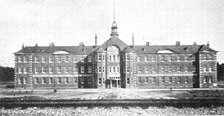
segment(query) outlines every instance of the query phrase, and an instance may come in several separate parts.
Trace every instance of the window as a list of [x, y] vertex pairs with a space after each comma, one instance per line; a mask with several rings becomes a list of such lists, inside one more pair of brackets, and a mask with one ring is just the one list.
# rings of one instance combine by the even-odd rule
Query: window
[[75, 56], [73, 56], [73, 62], [77, 62], [77, 57]]
[[92, 62], [92, 56], [88, 56], [88, 62]]
[[81, 73], [84, 73], [85, 71], [85, 70], [84, 66], [81, 66]]
[[62, 60], [61, 56], [58, 56], [58, 62], [61, 62]]
[[69, 67], [65, 67], [66, 69], [65, 68], [65, 73], [69, 73]]
[[77, 83], [78, 82], [78, 78], [76, 77], [74, 77], [74, 83]]
[[34, 83], [37, 84], [38, 84], [38, 78], [34, 78]]
[[[92, 67], [90, 66], [88, 66], [88, 73], [92, 73]], [[103, 66], [103, 68], [104, 68], [104, 67]]]
[[38, 67], [34, 67], [34, 71], [36, 72], [33, 73], [38, 73]]
[[113, 61], [116, 61], [116, 57], [117, 56], [113, 55]]
[[111, 74], [112, 71], [111, 67], [109, 67], [109, 71]]
[[52, 84], [53, 82], [53, 78], [51, 76], [49, 79], [49, 84]]
[[126, 60], [129, 61], [130, 59], [130, 55], [128, 54], [126, 54]]
[[169, 72], [170, 71], [169, 66], [165, 66], [165, 72]]
[[35, 62], [38, 62], [39, 60], [38, 56], [35, 56], [37, 57], [33, 57], [35, 58]]
[[24, 62], [28, 62], [28, 57], [26, 56], [24, 56]]
[[209, 84], [210, 83], [214, 82], [212, 81], [212, 77], [209, 78], [208, 76], [209, 80]]
[[25, 74], [28, 73], [28, 67], [26, 67], [25, 66], [24, 71]]
[[102, 67], [102, 72], [105, 72], [105, 67]]
[[77, 71], [77, 67], [73, 67], [73, 72], [76, 73]]
[[82, 56], [81, 62], [84, 62], [85, 58], [85, 56]]
[[177, 83], [181, 83], [181, 77], [177, 77]]
[[149, 81], [148, 77], [145, 77], [145, 82], [148, 83]]
[[99, 78], [99, 83], [101, 86], [102, 82], [102, 78]]
[[102, 67], [100, 65], [98, 68], [98, 72], [101, 73], [102, 71]]
[[66, 56], [61, 56], [61, 62], [65, 62], [66, 60]]
[[22, 68], [20, 67], [18, 67], [18, 71], [19, 73], [23, 73]]
[[172, 65], [172, 72], [176, 72], [176, 66]]
[[105, 60], [105, 55], [103, 53], [102, 58], [102, 60]]
[[46, 62], [46, 58], [44, 57], [42, 57], [42, 62]]
[[162, 79], [162, 83], [165, 83], [165, 77], [161, 77]]
[[185, 83], [188, 83], [189, 78], [187, 77], [185, 77]]
[[46, 78], [44, 76], [42, 79], [42, 84], [46, 84]]
[[148, 73], [148, 67], [146, 66], [144, 67], [145, 71], [143, 72]]
[[69, 82], [69, 78], [67, 76], [65, 79], [65, 84], [68, 84]]
[[101, 61], [102, 59], [102, 55], [100, 53], [98, 56], [98, 61]]
[[130, 71], [130, 67], [128, 65], [126, 68], [126, 72], [129, 73]]
[[53, 68], [51, 67], [49, 67], [49, 73], [53, 73]]
[[58, 77], [58, 84], [61, 84], [61, 77]]
[[152, 66], [152, 72], [155, 73], [156, 71], [156, 67], [154, 66]]
[[138, 73], [141, 73], [141, 69], [138, 65], [137, 70], [138, 68]]
[[58, 73], [62, 73], [62, 68], [61, 67], [57, 67], [58, 69]]
[[172, 56], [171, 54], [171, 61], [177, 61], [177, 57], [174, 53]]
[[66, 56], [66, 62], [69, 62], [70, 60], [70, 56]]
[[18, 78], [18, 84], [22, 84], [23, 80], [23, 78]]
[[156, 77], [153, 77], [153, 83], [156, 83]]
[[169, 83], [172, 83], [172, 77], [169, 77]]
[[152, 62], [155, 62], [156, 60], [156, 55], [152, 55]]
[[117, 61], [121, 60], [120, 59], [120, 56], [118, 54], [117, 56]]
[[127, 78], [127, 84], [130, 84], [130, 78]]
[[141, 83], [141, 77], [138, 77], [138, 82]]
[[53, 62], [53, 57], [51, 55], [49, 58], [49, 62]]
[[115, 74], [116, 71], [115, 67], [113, 67], [113, 71]]
[[109, 57], [109, 61], [113, 60], [112, 59], [110, 54]]
[[27, 78], [25, 76], [23, 79], [23, 83], [26, 84], [27, 84]]

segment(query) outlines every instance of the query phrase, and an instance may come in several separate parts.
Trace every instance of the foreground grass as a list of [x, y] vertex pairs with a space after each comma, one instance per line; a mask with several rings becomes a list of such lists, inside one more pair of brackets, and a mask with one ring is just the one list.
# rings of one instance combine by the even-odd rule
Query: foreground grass
[[61, 115], [66, 116], [131, 116], [140, 116], [157, 115], [161, 116], [165, 115], [167, 116], [186, 115], [224, 115], [224, 107], [215, 107], [207, 108], [209, 107], [199, 108], [184, 108], [164, 107], [149, 107], [145, 108], [137, 107], [106, 107], [89, 107], [91, 108], [85, 107], [76, 107], [78, 108], [72, 107], [59, 107], [61, 108], [49, 107], [42, 108], [34, 107], [24, 109], [20, 108], [8, 109], [0, 108], [0, 115], [3, 116], [9, 116], [7, 115], [14, 116], [50, 116], [56, 115], [59, 116]]

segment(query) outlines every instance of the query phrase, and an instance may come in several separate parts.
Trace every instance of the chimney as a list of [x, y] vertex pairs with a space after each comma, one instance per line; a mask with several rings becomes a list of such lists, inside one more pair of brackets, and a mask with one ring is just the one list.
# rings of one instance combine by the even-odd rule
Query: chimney
[[196, 41], [194, 41], [193, 45], [197, 45]]
[[208, 40], [207, 43], [207, 47], [210, 47], [210, 44]]
[[22, 50], [24, 47], [24, 42], [22, 45]]
[[132, 33], [132, 47], [134, 47], [134, 33]]
[[148, 42], [146, 42], [146, 46], [149, 46], [150, 43]]
[[38, 44], [36, 42], [35, 46], [38, 47]]
[[176, 41], [176, 46], [179, 46], [180, 45], [180, 41]]
[[53, 42], [49, 44], [50, 47], [54, 47], [54, 42]]
[[84, 46], [84, 44], [85, 43], [81, 42], [80, 41], [79, 46]]
[[95, 47], [97, 47], [97, 34], [95, 32]]

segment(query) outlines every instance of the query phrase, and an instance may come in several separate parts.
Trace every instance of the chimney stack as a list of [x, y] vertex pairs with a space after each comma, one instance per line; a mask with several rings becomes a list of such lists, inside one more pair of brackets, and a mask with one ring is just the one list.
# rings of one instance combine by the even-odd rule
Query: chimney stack
[[132, 47], [134, 47], [134, 33], [132, 33]]
[[196, 41], [194, 41], [193, 45], [197, 45]]
[[180, 45], [180, 41], [176, 41], [176, 46], [179, 46]]
[[24, 47], [24, 42], [22, 45], [22, 50]]
[[210, 44], [208, 40], [207, 43], [207, 47], [210, 47]]
[[95, 32], [95, 47], [97, 47], [97, 34]]

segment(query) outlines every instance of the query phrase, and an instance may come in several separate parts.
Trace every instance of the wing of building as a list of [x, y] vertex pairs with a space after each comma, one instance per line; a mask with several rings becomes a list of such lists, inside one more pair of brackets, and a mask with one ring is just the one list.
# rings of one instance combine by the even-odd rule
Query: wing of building
[[146, 45], [136, 46], [134, 44], [134, 35], [132, 39], [133, 43], [132, 46], [128, 45], [118, 38], [117, 26], [116, 21], [112, 23], [110, 38], [106, 42], [99, 46], [97, 46], [97, 35], [95, 38], [95, 45], [91, 46], [86, 46], [82, 43], [78, 46], [56, 46], [52, 44], [48, 46], [32, 46], [22, 47], [22, 49], [15, 53], [15, 79], [16, 87], [31, 88], [200, 88], [217, 87], [217, 72], [216, 51], [210, 48], [209, 44], [205, 45], [196, 45], [196, 42], [192, 45], [181, 45], [179, 41], [174, 45], [150, 45], [147, 41]]

